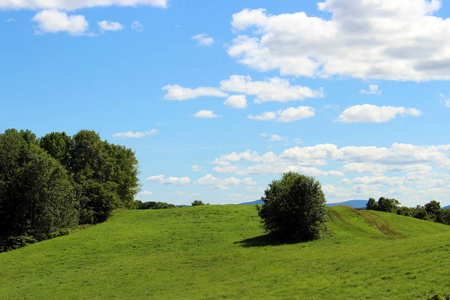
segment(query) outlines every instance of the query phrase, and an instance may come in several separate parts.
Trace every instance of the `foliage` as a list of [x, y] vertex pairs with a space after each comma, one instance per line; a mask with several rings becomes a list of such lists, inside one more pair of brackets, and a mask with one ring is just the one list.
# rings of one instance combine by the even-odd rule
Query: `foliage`
[[173, 204], [169, 204], [164, 202], [155, 202], [151, 201], [147, 202], [141, 202], [140, 200], [136, 200], [135, 203], [136, 209], [166, 209], [173, 208], [177, 207]]
[[191, 204], [191, 206], [197, 206], [206, 205], [200, 200], [194, 200]]
[[330, 220], [325, 238], [306, 243], [274, 246], [259, 224], [259, 218], [253, 206], [235, 205], [206, 205], [181, 209], [151, 210], [127, 210], [113, 216], [100, 226], [93, 226], [70, 235], [25, 247], [19, 251], [0, 253], [0, 299], [187, 299], [357, 299], [420, 299], [448, 288], [450, 273], [450, 260], [446, 259], [449, 253], [450, 226], [376, 211], [362, 211], [372, 218], [385, 222], [394, 230], [401, 233], [403, 237], [394, 239], [379, 232], [354, 210], [344, 206], [328, 207]]
[[313, 240], [320, 237], [320, 230], [326, 220], [325, 198], [321, 188], [320, 183], [313, 178], [293, 172], [283, 174], [281, 180], [274, 180], [265, 191], [265, 197], [261, 197], [264, 202], [261, 208], [258, 205], [258, 213], [266, 230], [274, 236], [285, 242], [295, 242]]
[[24, 243], [14, 241], [20, 237], [31, 237], [38, 241], [62, 234], [79, 223], [84, 224], [98, 223], [106, 220], [114, 209], [134, 207], [134, 195], [139, 191], [137, 161], [132, 151], [122, 146], [113, 145], [101, 140], [97, 133], [93, 131], [82, 130], [73, 137], [68, 136], [64, 133], [50, 133], [39, 139], [30, 131], [7, 129], [4, 134], [0, 134], [0, 239], [6, 245], [14, 245], [2, 247], [8, 249]]
[[366, 205], [367, 210], [374, 210], [383, 211], [405, 216], [411, 216], [418, 219], [433, 221], [439, 223], [450, 225], [450, 209], [445, 210], [441, 209], [440, 203], [434, 200], [431, 201], [424, 206], [418, 205], [414, 208], [402, 207], [397, 206], [401, 203], [394, 199], [387, 199], [382, 196], [378, 202], [373, 198], [369, 198], [369, 199]]
[[8, 245], [10, 240], [15, 245], [20, 243], [14, 242], [14, 237], [29, 236], [37, 240], [43, 240], [53, 235], [61, 229], [76, 226], [78, 218], [77, 211], [78, 204], [71, 184], [64, 168], [54, 159], [38, 146], [33, 135], [26, 131], [7, 130], [0, 137], [0, 239], [5, 240]]
[[431, 295], [426, 298], [423, 299], [427, 300], [450, 300], [450, 293], [440, 292], [433, 295]]
[[381, 197], [381, 199], [380, 197], [377, 203], [374, 198], [370, 198], [366, 204], [366, 208], [369, 210], [375, 210], [393, 213], [397, 213], [398, 206], [400, 203], [398, 200]]

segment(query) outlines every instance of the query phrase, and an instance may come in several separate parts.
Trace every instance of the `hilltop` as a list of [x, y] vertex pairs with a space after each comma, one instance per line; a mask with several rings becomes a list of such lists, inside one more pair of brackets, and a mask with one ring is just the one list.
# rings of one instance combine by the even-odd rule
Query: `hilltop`
[[106, 222], [69, 235], [31, 245], [18, 250], [0, 254], [0, 299], [35, 298], [143, 298], [176, 299], [188, 298], [203, 299], [234, 298], [339, 299], [351, 297], [355, 299], [376, 298], [416, 299], [441, 290], [449, 290], [450, 264], [449, 258], [450, 240], [450, 226], [387, 213], [371, 211], [359, 211], [349, 207], [339, 206], [328, 208], [330, 220], [323, 239], [306, 243], [279, 245], [264, 234], [254, 207], [234, 205], [218, 206], [204, 206], [159, 210], [124, 211], [116, 214]]

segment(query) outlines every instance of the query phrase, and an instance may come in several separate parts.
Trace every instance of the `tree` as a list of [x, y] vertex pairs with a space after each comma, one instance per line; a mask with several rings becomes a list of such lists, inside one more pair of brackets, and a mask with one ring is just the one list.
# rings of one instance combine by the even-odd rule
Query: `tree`
[[265, 197], [261, 197], [264, 202], [261, 208], [258, 205], [258, 213], [266, 230], [272, 235], [284, 242], [296, 242], [313, 240], [320, 238], [320, 231], [327, 219], [325, 205], [326, 201], [319, 182], [312, 177], [307, 176], [292, 172], [284, 173], [281, 180], [274, 180], [265, 191]]
[[426, 204], [425, 205], [425, 209], [431, 219], [436, 222], [440, 220], [442, 212], [440, 202], [438, 202], [434, 200], [433, 200]]
[[380, 197], [377, 203], [374, 198], [370, 198], [367, 203], [366, 206], [367, 209], [370, 210], [385, 211], [383, 212], [397, 213], [398, 206], [400, 203], [398, 200], [381, 197], [381, 199]]
[[195, 200], [190, 204], [193, 206], [200, 206], [205, 204], [200, 200]]
[[39, 147], [34, 135], [28, 131], [7, 130], [4, 134], [0, 134], [0, 237], [5, 238], [13, 236], [31, 236], [38, 241], [56, 234], [63, 229], [67, 229], [77, 224], [77, 205], [74, 195], [73, 188], [68, 178], [67, 173], [61, 164]]

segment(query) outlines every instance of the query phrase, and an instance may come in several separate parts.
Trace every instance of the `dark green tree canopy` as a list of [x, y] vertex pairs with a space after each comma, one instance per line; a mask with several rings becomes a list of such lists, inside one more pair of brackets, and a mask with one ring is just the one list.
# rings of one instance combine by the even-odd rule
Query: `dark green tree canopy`
[[8, 130], [0, 136], [0, 236], [19, 236], [28, 235], [32, 236], [37, 240], [45, 239], [61, 229], [69, 228], [78, 223], [78, 204], [75, 197], [74, 191], [66, 171], [60, 163], [39, 147], [33, 134], [27, 131]]
[[320, 231], [327, 219], [325, 204], [326, 202], [320, 183], [313, 178], [293, 172], [283, 174], [281, 180], [274, 180], [265, 191], [265, 197], [261, 197], [264, 203], [258, 210], [265, 228], [268, 232], [285, 242], [295, 242], [313, 240], [320, 237]]
[[83, 130], [71, 137], [64, 133], [53, 132], [39, 139], [30, 131], [7, 129], [0, 137], [0, 251], [6, 247], [4, 241], [12, 237], [28, 237], [32, 240], [40, 240], [55, 235], [59, 231], [69, 228], [79, 223], [84, 224], [98, 223], [106, 220], [115, 208], [134, 208], [134, 196], [139, 191], [138, 172], [138, 163], [132, 150], [103, 141], [95, 131]]

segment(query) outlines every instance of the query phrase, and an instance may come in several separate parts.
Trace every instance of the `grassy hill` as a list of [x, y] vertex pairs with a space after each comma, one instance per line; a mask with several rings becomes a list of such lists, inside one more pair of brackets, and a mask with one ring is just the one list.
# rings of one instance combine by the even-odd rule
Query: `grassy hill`
[[437, 291], [450, 290], [450, 226], [381, 212], [361, 211], [341, 206], [329, 208], [330, 220], [324, 239], [306, 243], [279, 246], [264, 235], [254, 206], [203, 206], [162, 210], [124, 211], [115, 215], [108, 221], [70, 235], [28, 246], [18, 250], [0, 254], [0, 299], [36, 298], [43, 299], [91, 298], [214, 299], [225, 298], [256, 299], [417, 299]]

